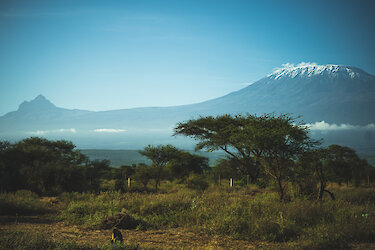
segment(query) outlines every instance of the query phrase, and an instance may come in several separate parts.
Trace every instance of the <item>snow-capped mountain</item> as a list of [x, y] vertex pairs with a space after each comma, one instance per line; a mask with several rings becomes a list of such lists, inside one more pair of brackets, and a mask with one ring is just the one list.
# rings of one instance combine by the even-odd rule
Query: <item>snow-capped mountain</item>
[[267, 76], [270, 79], [295, 78], [301, 78], [321, 76], [323, 77], [336, 78], [348, 79], [348, 78], [361, 80], [365, 80], [374, 79], [375, 77], [357, 68], [341, 65], [328, 64], [326, 65], [318, 65], [315, 63], [301, 63], [296, 66], [292, 64], [284, 64], [282, 68], [279, 68]]
[[[308, 63], [294, 65], [287, 64], [256, 82], [240, 90], [219, 98], [196, 104], [170, 107], [156, 107], [129, 109], [96, 112], [77, 110], [70, 110], [57, 107], [41, 95], [29, 102], [23, 102], [17, 110], [0, 117], [0, 139], [7, 139], [10, 135], [22, 137], [41, 134], [48, 135], [58, 131], [75, 131], [71, 136], [80, 137], [83, 133], [85, 138], [96, 138], [100, 132], [120, 131], [123, 133], [111, 137], [106, 134], [106, 139], [111, 138], [111, 144], [115, 141], [127, 141], [129, 145], [135, 140], [140, 143], [142, 137], [145, 144], [170, 142], [170, 136], [176, 123], [201, 116], [231, 113], [249, 113], [253, 114], [272, 113], [288, 113], [294, 116], [302, 115], [302, 120], [308, 123], [312, 123], [324, 121], [329, 124], [347, 124], [364, 126], [375, 122], [375, 76], [353, 67], [338, 65], [320, 65]], [[129, 138], [133, 138], [132, 142]]]

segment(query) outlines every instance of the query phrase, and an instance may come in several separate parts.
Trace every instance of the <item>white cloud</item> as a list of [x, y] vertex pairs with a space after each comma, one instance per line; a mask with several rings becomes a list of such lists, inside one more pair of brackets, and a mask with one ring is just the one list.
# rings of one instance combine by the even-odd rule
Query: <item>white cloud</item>
[[319, 121], [321, 122], [316, 122], [312, 124], [306, 124], [306, 125], [310, 130], [315, 131], [329, 131], [348, 130], [352, 130], [375, 129], [375, 124], [373, 123], [363, 126], [347, 124], [338, 124], [340, 125], [335, 124], [331, 124], [327, 123], [324, 121]]
[[114, 129], [102, 128], [100, 129], [96, 129], [92, 131], [97, 132], [112, 133], [119, 133], [127, 131], [124, 129]]
[[279, 71], [285, 69], [289, 69], [300, 68], [315, 66], [320, 66], [317, 63], [313, 62], [302, 62], [296, 65], [292, 63], [288, 63], [290, 62], [284, 64], [283, 63], [281, 68], [279, 67], [277, 67], [273, 70], [275, 71]]
[[295, 66], [298, 67], [308, 67], [315, 66], [319, 66], [317, 63], [313, 62], [302, 62], [297, 65]]
[[41, 135], [45, 134], [50, 132], [51, 131], [38, 130], [36, 131], [29, 132], [30, 134]]
[[59, 129], [59, 132], [69, 132], [76, 133], [76, 129], [74, 128], [70, 128], [72, 129]]
[[40, 130], [28, 132], [30, 134], [37, 135], [41, 135], [53, 133], [76, 133], [76, 129], [75, 128], [71, 128], [69, 129], [65, 129], [49, 130]]

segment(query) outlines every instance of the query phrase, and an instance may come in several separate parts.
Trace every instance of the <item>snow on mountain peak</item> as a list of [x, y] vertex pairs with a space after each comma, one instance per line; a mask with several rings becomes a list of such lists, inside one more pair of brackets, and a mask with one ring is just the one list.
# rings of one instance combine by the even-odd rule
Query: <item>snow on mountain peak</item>
[[296, 65], [287, 63], [282, 65], [282, 68], [278, 68], [273, 72], [266, 77], [273, 79], [291, 78], [310, 77], [318, 75], [326, 75], [331, 77], [335, 77], [342, 76], [348, 78], [359, 78], [361, 71], [355, 68], [341, 65], [328, 64], [326, 65], [319, 65], [315, 63], [309, 63], [303, 62]]

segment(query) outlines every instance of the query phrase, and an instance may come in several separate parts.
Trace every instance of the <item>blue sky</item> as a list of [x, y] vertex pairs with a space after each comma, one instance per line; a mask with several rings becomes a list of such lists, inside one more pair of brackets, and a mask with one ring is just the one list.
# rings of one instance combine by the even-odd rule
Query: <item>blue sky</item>
[[316, 1], [231, 1], [227, 0], [177, 1], [91, 1], [13, 1], [1, 0], [0, 5], [0, 115], [17, 109], [21, 101], [33, 99], [41, 93], [59, 107], [92, 110], [103, 110], [151, 106], [168, 106], [194, 103], [218, 97], [240, 89], [268, 74], [285, 63], [315, 62], [319, 64], [339, 64], [355, 66], [375, 75], [375, 1]]

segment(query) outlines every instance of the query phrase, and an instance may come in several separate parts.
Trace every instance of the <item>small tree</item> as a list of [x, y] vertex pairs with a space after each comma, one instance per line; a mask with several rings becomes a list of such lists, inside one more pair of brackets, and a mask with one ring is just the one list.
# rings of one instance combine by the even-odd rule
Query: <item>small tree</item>
[[143, 164], [139, 164], [136, 169], [136, 171], [134, 175], [135, 180], [136, 180], [143, 184], [144, 188], [146, 189], [149, 182], [149, 181], [157, 175], [154, 173], [155, 168], [153, 168], [147, 165]]
[[334, 201], [335, 197], [333, 193], [327, 189], [327, 185], [329, 181], [335, 180], [335, 174], [333, 170], [329, 164], [327, 164], [328, 156], [329, 154], [327, 149], [323, 148], [322, 149], [318, 149], [306, 152], [300, 158], [298, 165], [301, 167], [300, 171], [304, 173], [306, 178], [300, 178], [302, 179], [298, 181], [304, 181], [308, 178], [313, 179], [318, 182], [317, 200], [321, 201], [325, 192], [329, 194]]
[[31, 137], [18, 142], [12, 145], [6, 144], [6, 147], [2, 146], [2, 169], [5, 177], [2, 181], [2, 188], [8, 191], [14, 191], [20, 189], [29, 189], [38, 193], [56, 193], [66, 191], [84, 191], [89, 188], [88, 179], [85, 173], [87, 169], [86, 164], [88, 161], [87, 157], [80, 153], [71, 142], [63, 140], [53, 141], [37, 137]]
[[145, 146], [144, 150], [138, 152], [141, 154], [145, 156], [151, 160], [153, 165], [156, 169], [155, 184], [155, 190], [157, 191], [158, 187], [160, 184], [161, 176], [163, 168], [164, 168], [171, 159], [173, 159], [178, 152], [178, 149], [174, 147], [171, 145], [165, 145], [152, 146], [150, 145], [146, 147]]
[[209, 168], [208, 162], [208, 158], [203, 156], [195, 155], [185, 151], [179, 150], [169, 161], [167, 166], [171, 173], [173, 178], [182, 179], [186, 178], [190, 173], [201, 174], [206, 170], [210, 169]]
[[267, 115], [259, 117], [257, 129], [257, 146], [260, 152], [263, 165], [266, 174], [273, 178], [279, 190], [280, 200], [285, 200], [285, 182], [293, 176], [294, 163], [300, 155], [318, 143], [309, 139], [308, 131], [306, 127], [296, 123], [295, 119], [287, 115], [274, 116], [272, 115]]
[[239, 169], [237, 168], [238, 164], [236, 164], [236, 162], [229, 158], [230, 159], [221, 159], [217, 161], [215, 166], [213, 168], [212, 166], [211, 175], [215, 180], [223, 178], [227, 179], [232, 178], [238, 178], [239, 176]]
[[335, 181], [336, 181], [340, 184], [345, 181], [347, 184], [354, 179], [357, 174], [361, 172], [361, 163], [360, 159], [354, 150], [348, 147], [337, 145], [330, 145], [327, 149], [327, 163], [334, 172], [336, 177]]

